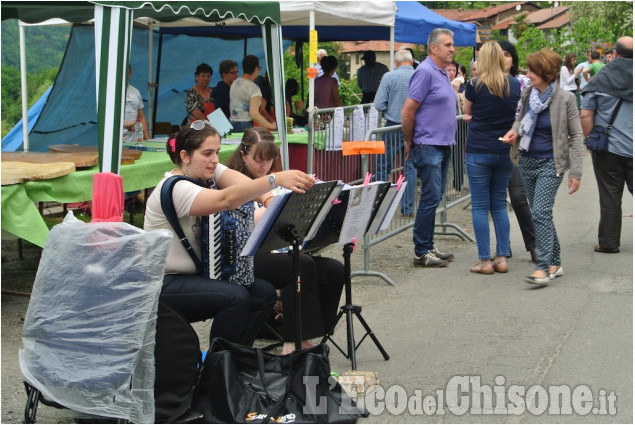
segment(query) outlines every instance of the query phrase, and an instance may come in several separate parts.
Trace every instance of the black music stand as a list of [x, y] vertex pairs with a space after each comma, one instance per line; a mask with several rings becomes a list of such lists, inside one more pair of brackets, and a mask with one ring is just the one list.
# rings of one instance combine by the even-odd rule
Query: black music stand
[[259, 229], [258, 225], [251, 236], [256, 238], [255, 246], [258, 253], [264, 253], [292, 245], [293, 273], [296, 283], [296, 306], [295, 341], [296, 350], [300, 350], [302, 338], [301, 331], [301, 288], [299, 258], [300, 250], [300, 245], [309, 232], [318, 215], [325, 205], [337, 183], [335, 180], [314, 185], [303, 194], [295, 193], [280, 195], [286, 198], [277, 203], [275, 208], [267, 209], [266, 214], [275, 215], [266, 218], [262, 217], [267, 223]]
[[[389, 356], [361, 314], [362, 307], [352, 303], [351, 277], [351, 254], [355, 248], [353, 242], [343, 245], [343, 252], [345, 271], [345, 305], [341, 306], [334, 324], [322, 339], [321, 344], [329, 340], [347, 359], [351, 360], [352, 370], [357, 370], [356, 351], [367, 336], [371, 338], [385, 360], [389, 360]], [[341, 203], [333, 206], [324, 220], [315, 237], [306, 243], [304, 248], [306, 252], [314, 252], [319, 251], [334, 243], [339, 241], [341, 229], [347, 212], [350, 191], [344, 191], [340, 196]], [[347, 354], [332, 338], [335, 328], [344, 314], [346, 315], [347, 337]], [[366, 227], [366, 231], [373, 220], [378, 208], [391, 185], [390, 183], [384, 183], [379, 187], [374, 201], [369, 221]], [[366, 332], [359, 342], [355, 343], [353, 324], [353, 314], [359, 320]]]

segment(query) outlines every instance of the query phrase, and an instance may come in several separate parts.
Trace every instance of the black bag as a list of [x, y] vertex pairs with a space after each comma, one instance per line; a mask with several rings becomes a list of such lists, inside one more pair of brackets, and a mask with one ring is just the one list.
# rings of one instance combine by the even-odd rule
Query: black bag
[[201, 362], [202, 358], [198, 336], [192, 327], [184, 317], [164, 303], [159, 302], [156, 332], [155, 361], [155, 383], [154, 387], [155, 399], [155, 423], [172, 423], [186, 415], [189, 411], [194, 389], [199, 379]]
[[221, 338], [215, 338], [204, 361], [201, 379], [195, 391], [192, 407], [195, 411], [203, 413], [205, 423], [212, 423], [355, 423], [362, 413], [335, 379], [331, 377], [326, 345], [322, 344], [307, 350], [297, 351], [285, 356], [279, 356], [229, 342]]
[[623, 100], [620, 99], [613, 112], [607, 127], [597, 126], [593, 126], [592, 130], [587, 137], [586, 142], [586, 146], [589, 151], [596, 152], [608, 152], [609, 136], [609, 131], [611, 130], [613, 123], [620, 108]]

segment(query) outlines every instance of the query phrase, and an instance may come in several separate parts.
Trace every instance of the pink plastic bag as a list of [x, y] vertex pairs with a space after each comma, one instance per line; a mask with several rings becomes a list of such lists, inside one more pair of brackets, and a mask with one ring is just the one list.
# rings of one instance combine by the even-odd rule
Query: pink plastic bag
[[103, 172], [94, 174], [93, 185], [92, 218], [92, 222], [123, 222], [123, 217], [124, 203], [123, 182], [121, 176], [111, 172]]

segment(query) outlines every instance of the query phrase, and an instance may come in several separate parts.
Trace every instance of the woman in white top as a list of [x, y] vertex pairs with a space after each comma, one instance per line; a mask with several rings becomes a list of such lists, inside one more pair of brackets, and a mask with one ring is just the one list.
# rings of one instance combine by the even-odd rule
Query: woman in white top
[[569, 53], [565, 56], [564, 63], [561, 69], [560, 76], [560, 87], [572, 93], [576, 94], [577, 88], [576, 79], [582, 70], [583, 68], [575, 69], [576, 61], [576, 55], [573, 53]]
[[168, 154], [177, 167], [166, 175], [159, 183], [147, 201], [144, 225], [144, 230], [167, 229], [173, 231], [174, 235], [167, 261], [160, 300], [178, 311], [191, 323], [214, 318], [209, 339], [219, 337], [248, 346], [252, 344], [260, 328], [270, 313], [276, 298], [274, 289], [267, 281], [256, 279], [251, 286], [247, 287], [221, 280], [212, 280], [199, 274], [194, 262], [183, 246], [169, 223], [161, 206], [160, 194], [162, 185], [169, 176], [182, 175], [204, 182], [214, 179], [219, 190], [205, 188], [186, 180], [178, 181], [174, 187], [172, 198], [181, 227], [197, 255], [201, 258], [201, 226], [200, 217], [225, 210], [236, 208], [251, 200], [257, 200], [267, 205], [272, 196], [269, 190], [278, 185], [303, 194], [316, 180], [301, 171], [292, 170], [275, 173], [273, 180], [266, 177], [253, 180], [219, 163], [220, 136], [208, 121], [196, 121], [184, 127], [176, 135], [170, 138], [166, 146]]

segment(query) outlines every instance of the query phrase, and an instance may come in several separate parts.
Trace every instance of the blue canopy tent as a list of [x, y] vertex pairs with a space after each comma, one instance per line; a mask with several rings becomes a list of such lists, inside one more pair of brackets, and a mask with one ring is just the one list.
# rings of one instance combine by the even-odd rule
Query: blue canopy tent
[[[46, 152], [48, 146], [55, 143], [70, 143], [91, 146], [96, 144], [97, 134], [95, 107], [95, 73], [94, 28], [89, 25], [75, 25], [70, 34], [66, 52], [45, 107], [40, 106], [36, 114], [31, 114], [35, 107], [31, 108], [28, 120], [30, 131], [30, 152]], [[162, 37], [160, 64], [156, 64], [159, 59], [159, 34], [153, 30], [152, 56], [156, 71], [155, 82], [159, 83], [155, 113], [157, 122], [164, 121], [179, 124], [186, 114], [184, 105], [185, 93], [194, 83], [194, 72], [198, 63], [207, 62], [214, 70], [210, 86], [214, 87], [221, 77], [217, 66], [223, 59], [230, 59], [240, 63], [246, 51], [259, 57], [260, 63], [265, 63], [265, 54], [261, 38], [234, 40], [199, 36], [193, 37], [182, 34], [169, 34]], [[148, 80], [148, 58], [150, 47], [148, 29], [134, 27], [131, 41], [130, 62], [132, 69], [130, 84], [139, 90], [143, 98], [144, 109], [148, 115], [151, 100], [147, 86]], [[20, 123], [2, 139], [2, 151], [12, 151], [22, 149], [22, 132]], [[285, 41], [282, 48], [288, 47], [292, 41]], [[222, 52], [222, 54], [210, 54], [210, 52]], [[43, 103], [43, 97], [37, 104]]]

